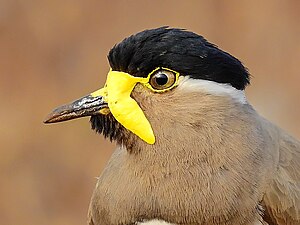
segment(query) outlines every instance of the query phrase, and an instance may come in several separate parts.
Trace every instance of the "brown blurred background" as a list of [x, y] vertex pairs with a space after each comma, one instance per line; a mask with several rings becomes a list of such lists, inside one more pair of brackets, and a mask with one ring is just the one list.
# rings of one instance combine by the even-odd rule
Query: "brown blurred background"
[[1, 177], [0, 192], [0, 224], [7, 225], [27, 224], [60, 225], [68, 224], [77, 225], [86, 223], [86, 214], [90, 197], [96, 181], [95, 177], [99, 175], [112, 152], [113, 144], [92, 132], [87, 118], [50, 126], [42, 123], [45, 116], [55, 107], [84, 95], [102, 86], [109, 68], [106, 57], [109, 48], [130, 34], [146, 29], [167, 25], [189, 29], [203, 35], [209, 40], [242, 60], [252, 73], [252, 84], [247, 91], [248, 99], [260, 113], [288, 131], [295, 137], [300, 138], [300, 89], [300, 71], [298, 67], [300, 62], [300, 1], [281, 1], [277, 0], [261, 1], [149, 1], [141, 1], [51, 0], [38, 1], [26, 0], [0, 0], [0, 94], [1, 98], [0, 123], [0, 173]]

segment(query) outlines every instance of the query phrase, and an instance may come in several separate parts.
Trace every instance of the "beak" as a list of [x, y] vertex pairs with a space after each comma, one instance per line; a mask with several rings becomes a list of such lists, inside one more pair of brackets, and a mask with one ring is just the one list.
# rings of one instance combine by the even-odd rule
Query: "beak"
[[[96, 96], [90, 94], [88, 95], [83, 97], [69, 104], [64, 105], [54, 109], [52, 113], [50, 113], [44, 121], [44, 123], [55, 123], [74, 119], [82, 117], [95, 115], [98, 114], [108, 114], [109, 111], [107, 102], [105, 102], [104, 97], [100, 95]], [[96, 91], [100, 93], [102, 89]]]
[[115, 71], [110, 70], [107, 77], [106, 85], [102, 88], [88, 95], [69, 104], [57, 108], [45, 119], [44, 123], [54, 123], [73, 119], [81, 117], [99, 114], [107, 114], [111, 112], [115, 119], [127, 129], [149, 144], [155, 144], [155, 137], [151, 125], [136, 101], [131, 96], [131, 92], [137, 83], [147, 83], [149, 78], [135, 77], [123, 72]]

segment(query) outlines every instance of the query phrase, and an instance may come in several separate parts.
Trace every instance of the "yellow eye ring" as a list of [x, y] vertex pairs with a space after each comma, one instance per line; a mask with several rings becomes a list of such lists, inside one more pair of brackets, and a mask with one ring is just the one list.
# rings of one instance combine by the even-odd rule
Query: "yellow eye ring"
[[170, 90], [176, 86], [178, 85], [178, 79], [180, 74], [177, 72], [168, 68], [158, 67], [150, 73], [149, 74], [147, 77], [148, 82], [143, 84], [154, 92], [164, 92]]

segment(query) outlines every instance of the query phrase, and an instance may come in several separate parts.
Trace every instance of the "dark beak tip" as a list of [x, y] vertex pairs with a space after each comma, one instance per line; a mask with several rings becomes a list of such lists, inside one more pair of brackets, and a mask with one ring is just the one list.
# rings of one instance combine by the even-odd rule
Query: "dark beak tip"
[[55, 114], [53, 112], [49, 114], [48, 114], [44, 120], [43, 119], [43, 123], [47, 124], [55, 122], [52, 120], [55, 118]]
[[51, 123], [51, 119], [47, 117], [47, 118], [42, 121], [44, 122], [42, 123], [47, 124]]
[[61, 122], [78, 118], [87, 116], [91, 116], [97, 114], [100, 109], [107, 107], [107, 103], [104, 101], [102, 96], [94, 97], [90, 96], [92, 95], [87, 95], [71, 103], [64, 105], [61, 106], [55, 109], [47, 116], [43, 122], [46, 124], [53, 123]]

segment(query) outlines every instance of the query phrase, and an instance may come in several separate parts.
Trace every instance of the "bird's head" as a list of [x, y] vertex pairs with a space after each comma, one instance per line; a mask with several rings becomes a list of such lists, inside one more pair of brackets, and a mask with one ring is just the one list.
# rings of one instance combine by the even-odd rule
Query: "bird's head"
[[245, 103], [243, 91], [249, 81], [249, 74], [239, 60], [208, 42], [201, 36], [185, 30], [162, 27], [156, 29], [146, 30], [131, 36], [125, 39], [110, 50], [108, 57], [111, 69], [108, 73], [106, 83], [103, 88], [75, 101], [70, 104], [59, 107], [52, 112], [44, 122], [49, 123], [59, 122], [85, 116], [91, 116], [92, 128], [107, 137], [129, 147], [137, 141], [142, 141], [150, 145], [167, 140], [172, 140], [172, 134], [178, 139], [184, 133], [186, 128], [201, 125], [205, 126], [206, 117], [213, 117], [218, 109], [226, 106], [228, 100], [240, 104]]

